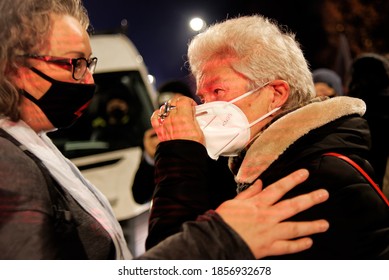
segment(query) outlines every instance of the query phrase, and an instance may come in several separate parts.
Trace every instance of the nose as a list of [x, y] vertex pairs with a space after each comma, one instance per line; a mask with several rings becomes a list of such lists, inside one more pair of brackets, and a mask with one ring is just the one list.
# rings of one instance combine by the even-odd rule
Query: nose
[[89, 69], [87, 69], [84, 76], [81, 80], [82, 83], [89, 84], [93, 84], [94, 82], [94, 80], [93, 75]]

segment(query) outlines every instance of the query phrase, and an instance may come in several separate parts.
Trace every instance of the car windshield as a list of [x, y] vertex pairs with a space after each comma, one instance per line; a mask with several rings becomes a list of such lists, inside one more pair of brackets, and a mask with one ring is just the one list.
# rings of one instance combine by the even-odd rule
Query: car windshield
[[96, 154], [99, 153], [143, 145], [143, 135], [146, 129], [150, 128], [150, 117], [154, 109], [147, 90], [139, 72], [137, 71], [127, 71], [125, 72], [118, 72], [95, 74], [94, 79], [97, 86], [96, 92], [94, 97], [86, 112], [75, 124], [68, 128], [48, 133], [48, 135], [66, 157], [72, 158]]

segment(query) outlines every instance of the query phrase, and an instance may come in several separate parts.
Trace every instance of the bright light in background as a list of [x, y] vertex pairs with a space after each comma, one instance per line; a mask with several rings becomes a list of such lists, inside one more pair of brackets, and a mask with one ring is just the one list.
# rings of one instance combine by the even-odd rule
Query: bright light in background
[[206, 23], [203, 19], [196, 17], [197, 18], [192, 18], [189, 23], [190, 28], [194, 31], [199, 31], [205, 28], [206, 24]]
[[156, 81], [155, 82], [155, 77], [153, 75], [149, 74], [148, 77], [150, 84], [154, 84]]

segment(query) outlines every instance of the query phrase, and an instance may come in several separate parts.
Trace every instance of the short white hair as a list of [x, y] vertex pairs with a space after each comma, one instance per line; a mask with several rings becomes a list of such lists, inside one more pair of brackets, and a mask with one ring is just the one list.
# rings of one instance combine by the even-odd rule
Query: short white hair
[[195, 36], [189, 44], [188, 51], [188, 55], [190, 70], [197, 80], [202, 74], [202, 70], [205, 63], [212, 59], [229, 57], [234, 58], [232, 66], [235, 70], [244, 75], [253, 82], [253, 86], [277, 79], [285, 80], [290, 85], [290, 94], [289, 98], [283, 107], [287, 109], [302, 105], [316, 96], [311, 72], [299, 44], [295, 39], [295, 35], [289, 32], [284, 28], [279, 27], [276, 22], [264, 17], [260, 15], [253, 15], [228, 19], [220, 23], [216, 23], [203, 32]]

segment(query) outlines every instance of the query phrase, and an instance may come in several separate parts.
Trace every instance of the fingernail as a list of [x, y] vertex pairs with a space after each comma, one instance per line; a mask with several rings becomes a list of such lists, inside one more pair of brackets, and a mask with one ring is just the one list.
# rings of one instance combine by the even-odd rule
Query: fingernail
[[322, 220], [320, 223], [320, 226], [319, 227], [321, 231], [325, 231], [328, 230], [329, 226], [329, 224], [326, 220]]
[[303, 169], [299, 170], [298, 176], [299, 175], [301, 177], [306, 177], [310, 174], [309, 173], [307, 169]]
[[311, 238], [307, 238], [305, 241], [305, 244], [306, 248], [310, 248], [313, 244], [313, 240]]
[[328, 191], [324, 189], [321, 189], [317, 191], [316, 195], [318, 196], [315, 196], [321, 200], [324, 199], [327, 199], [329, 197], [329, 193]]

